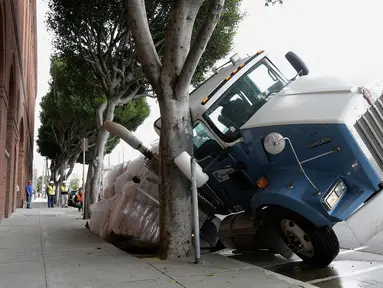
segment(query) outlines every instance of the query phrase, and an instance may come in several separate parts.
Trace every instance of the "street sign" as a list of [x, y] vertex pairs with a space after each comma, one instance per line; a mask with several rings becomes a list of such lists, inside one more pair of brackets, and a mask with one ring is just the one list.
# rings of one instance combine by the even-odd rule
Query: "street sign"
[[81, 151], [84, 151], [85, 149], [85, 152], [88, 151], [88, 138], [83, 138], [81, 141]]

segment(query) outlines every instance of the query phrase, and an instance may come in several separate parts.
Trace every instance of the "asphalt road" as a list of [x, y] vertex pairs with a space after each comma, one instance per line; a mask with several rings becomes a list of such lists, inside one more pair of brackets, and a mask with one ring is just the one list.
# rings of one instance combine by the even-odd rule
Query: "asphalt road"
[[363, 246], [361, 247], [352, 234], [344, 224], [340, 223], [334, 228], [340, 241], [340, 244], [342, 248], [338, 256], [329, 267], [319, 269], [315, 269], [303, 264], [299, 258], [295, 256], [290, 260], [264, 252], [239, 254], [231, 250], [223, 250], [222, 254], [235, 259], [262, 267], [289, 277], [309, 283], [319, 287], [328, 288], [351, 288], [383, 287], [383, 232], [378, 234]]

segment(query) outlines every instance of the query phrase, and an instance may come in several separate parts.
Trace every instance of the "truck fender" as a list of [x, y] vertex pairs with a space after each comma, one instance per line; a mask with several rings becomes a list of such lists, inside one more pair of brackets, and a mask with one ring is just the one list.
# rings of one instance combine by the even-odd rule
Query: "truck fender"
[[270, 191], [265, 192], [261, 192], [254, 195], [251, 200], [251, 204], [253, 213], [255, 215], [259, 208], [267, 206], [279, 206], [294, 212], [301, 216], [305, 218], [316, 226], [321, 227], [327, 226], [331, 224], [330, 220], [316, 210], [306, 204], [298, 199], [293, 198], [275, 191]]

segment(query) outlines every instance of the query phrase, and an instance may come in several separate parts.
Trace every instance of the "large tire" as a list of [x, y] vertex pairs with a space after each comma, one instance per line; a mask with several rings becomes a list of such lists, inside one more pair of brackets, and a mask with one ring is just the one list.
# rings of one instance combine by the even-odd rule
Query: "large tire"
[[282, 209], [273, 210], [274, 217], [273, 217], [276, 228], [282, 238], [292, 251], [304, 261], [312, 266], [320, 268], [328, 266], [337, 256], [340, 248], [338, 239], [333, 230], [330, 226], [322, 227], [317, 227], [312, 223], [303, 217], [289, 210], [281, 208]]

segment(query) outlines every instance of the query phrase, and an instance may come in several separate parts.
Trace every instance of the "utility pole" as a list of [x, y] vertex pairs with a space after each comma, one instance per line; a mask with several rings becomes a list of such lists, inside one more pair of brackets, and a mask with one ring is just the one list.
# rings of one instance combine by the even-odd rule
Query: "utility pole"
[[47, 196], [45, 192], [45, 189], [43, 188], [47, 188], [44, 186], [46, 186], [46, 182], [49, 181], [46, 179], [46, 175], [48, 178], [48, 161], [46, 157], [44, 160], [43, 170], [42, 181], [41, 189], [42, 197], [46, 198]]
[[88, 140], [87, 138], [83, 138], [81, 147], [82, 145], [83, 159], [83, 174], [82, 178], [83, 177], [82, 185], [83, 193], [85, 190], [85, 165], [86, 157], [85, 153], [88, 149]]
[[[45, 182], [45, 186], [49, 180], [48, 177], [49, 179], [49, 169], [48, 158], [46, 158], [45, 161], [46, 164], [45, 169], [46, 167], [45, 172], [46, 177]], [[46, 196], [47, 198], [47, 195]]]
[[44, 197], [45, 199], [44, 195], [44, 191], [45, 175], [45, 158], [44, 161], [42, 174], [41, 189], [41, 195], [42, 199]]
[[200, 263], [200, 247], [199, 220], [198, 199], [197, 185], [196, 176], [196, 168], [197, 164], [196, 160], [193, 156], [190, 161], [191, 168], [192, 200], [193, 219], [194, 225], [194, 231], [195, 253], [195, 262], [196, 264]]

